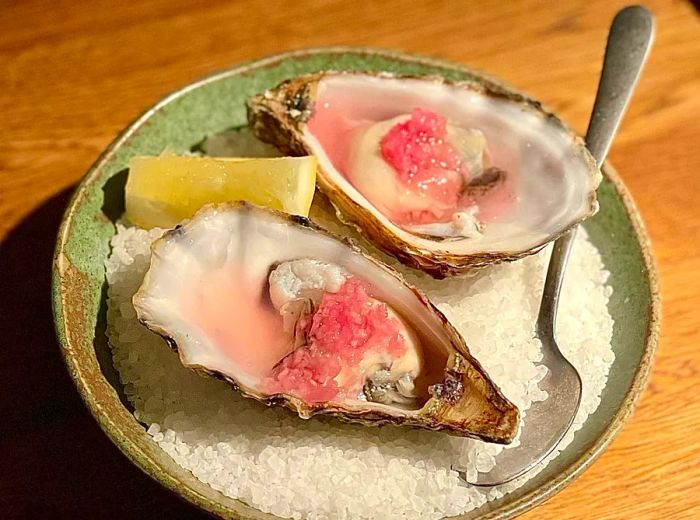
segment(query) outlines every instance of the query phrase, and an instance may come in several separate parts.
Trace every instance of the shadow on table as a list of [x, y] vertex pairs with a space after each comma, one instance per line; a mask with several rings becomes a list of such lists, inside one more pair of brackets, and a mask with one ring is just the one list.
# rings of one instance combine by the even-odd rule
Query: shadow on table
[[10, 231], [0, 246], [0, 458], [0, 509], [3, 519], [24, 518], [150, 518], [191, 519], [208, 517], [163, 489], [129, 462], [107, 438], [85, 408], [65, 369], [53, 329], [50, 295], [51, 265], [56, 233], [73, 188], [69, 188], [47, 200]]

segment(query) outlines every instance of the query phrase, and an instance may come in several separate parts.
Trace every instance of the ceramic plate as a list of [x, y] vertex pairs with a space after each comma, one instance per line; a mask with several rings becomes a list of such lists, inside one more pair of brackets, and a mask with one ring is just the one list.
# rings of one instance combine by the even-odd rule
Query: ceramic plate
[[[150, 437], [130, 412], [112, 363], [105, 335], [106, 316], [104, 262], [109, 253], [109, 240], [115, 232], [115, 220], [122, 214], [126, 166], [131, 156], [159, 154], [165, 147], [178, 152], [188, 151], [208, 135], [246, 123], [245, 100], [250, 96], [298, 74], [330, 69], [339, 70], [389, 71], [419, 75], [437, 74], [456, 81], [484, 75], [453, 64], [395, 53], [353, 49], [318, 49], [291, 53], [256, 61], [225, 71], [188, 86], [167, 97], [126, 129], [103, 153], [79, 185], [65, 215], [58, 238], [53, 269], [53, 303], [57, 333], [70, 374], [92, 414], [115, 444], [148, 475], [203, 509], [226, 518], [270, 519], [275, 518], [220, 494], [177, 465]], [[601, 212], [584, 224], [594, 244], [600, 249], [614, 291], [608, 307], [615, 321], [613, 346], [616, 357], [598, 410], [590, 416], [569, 447], [540, 473], [515, 492], [458, 518], [505, 518], [521, 513], [556, 493], [582, 472], [605, 448], [625, 424], [645, 385], [657, 341], [659, 308], [656, 278], [645, 231], [630, 195], [612, 168], [607, 166], [599, 194]]]

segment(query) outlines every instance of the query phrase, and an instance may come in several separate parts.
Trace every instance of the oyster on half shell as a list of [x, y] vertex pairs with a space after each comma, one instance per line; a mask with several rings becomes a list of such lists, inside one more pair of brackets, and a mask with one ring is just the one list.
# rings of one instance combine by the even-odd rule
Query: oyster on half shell
[[576, 224], [597, 211], [596, 191], [602, 176], [580, 138], [536, 102], [487, 80], [454, 83], [437, 77], [403, 77], [394, 75], [326, 72], [297, 77], [248, 100], [248, 119], [257, 136], [289, 154], [313, 154], [319, 159], [318, 185], [333, 203], [341, 219], [354, 225], [379, 247], [410, 266], [440, 277], [495, 262], [513, 260], [535, 252]]
[[331, 414], [355, 423], [407, 425], [502, 443], [511, 442], [518, 428], [519, 410], [504, 397], [471, 354], [461, 336], [423, 294], [405, 282], [398, 273], [310, 223], [307, 218], [292, 216], [244, 203], [207, 206], [182, 225], [170, 231], [152, 245], [152, 262], [133, 301], [140, 322], [169, 341], [185, 366], [228, 380], [244, 395], [270, 405], [284, 405], [306, 419], [316, 414]]

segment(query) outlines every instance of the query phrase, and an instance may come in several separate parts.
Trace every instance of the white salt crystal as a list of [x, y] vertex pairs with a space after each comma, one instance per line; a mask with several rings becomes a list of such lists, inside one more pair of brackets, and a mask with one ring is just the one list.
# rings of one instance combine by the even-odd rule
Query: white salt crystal
[[[477, 469], [488, 470], [504, 447], [433, 432], [394, 427], [366, 428], [331, 421], [301, 420], [284, 410], [266, 408], [233, 392], [225, 382], [200, 376], [184, 368], [165, 342], [137, 322], [130, 302], [150, 262], [150, 243], [163, 232], [118, 226], [106, 268], [108, 283], [108, 332], [115, 365], [136, 418], [149, 425], [147, 432], [176, 462], [222, 493], [279, 516], [314, 520], [346, 518], [362, 520], [435, 519], [467, 512], [522, 485], [536, 470], [508, 485], [486, 491], [464, 485], [450, 468], [452, 464], [464, 464], [468, 479], [475, 479]], [[328, 216], [316, 215], [323, 224], [355, 239], [374, 254], [401, 271], [409, 281], [424, 290], [466, 338], [468, 346], [504, 393], [520, 407], [526, 424], [529, 405], [548, 396], [536, 385], [546, 374], [546, 367], [538, 365], [542, 348], [533, 333], [549, 250], [513, 263], [485, 269], [478, 274], [439, 281], [403, 267], [365, 243], [352, 231]], [[574, 438], [574, 433], [597, 407], [614, 357], [610, 343], [613, 323], [606, 306], [611, 293], [600, 257], [583, 230], [578, 233], [564, 287], [556, 333], [566, 354], [580, 371], [584, 384], [582, 403], [571, 433], [547, 462]]]

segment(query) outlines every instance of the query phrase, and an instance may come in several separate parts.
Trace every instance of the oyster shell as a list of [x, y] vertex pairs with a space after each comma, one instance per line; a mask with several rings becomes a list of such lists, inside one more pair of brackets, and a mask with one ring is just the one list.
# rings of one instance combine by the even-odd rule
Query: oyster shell
[[[512, 260], [534, 253], [597, 210], [596, 191], [602, 176], [580, 138], [536, 102], [487, 80], [453, 83], [437, 77], [407, 77], [379, 74], [325, 72], [297, 77], [248, 100], [248, 119], [257, 136], [289, 154], [315, 154], [319, 160], [318, 185], [333, 203], [341, 219], [356, 226], [379, 247], [408, 265], [441, 277], [499, 261]], [[414, 170], [400, 170], [404, 157], [393, 157], [394, 149], [384, 147], [394, 129], [399, 133], [408, 120], [416, 119], [416, 110], [446, 126], [435, 140], [439, 149], [426, 150], [431, 156], [411, 160], [439, 162], [445, 177], [414, 177]], [[438, 191], [444, 182], [455, 189]]]
[[[140, 322], [169, 341], [185, 366], [226, 379], [244, 395], [270, 405], [284, 405], [305, 418], [318, 414], [331, 414], [350, 421], [372, 424], [400, 424], [503, 443], [511, 442], [518, 428], [519, 412], [501, 393], [470, 353], [462, 337], [424, 295], [404, 281], [397, 272], [360, 252], [357, 248], [314, 226], [307, 218], [292, 216], [244, 203], [206, 206], [191, 220], [170, 231], [153, 244], [151, 265], [133, 301]], [[346, 314], [336, 312], [346, 301], [361, 305], [362, 313], [352, 313], [352, 323], [363, 323], [359, 328], [338, 326]], [[372, 330], [363, 319], [372, 313], [380, 321]], [[347, 332], [369, 330], [368, 334], [355, 334], [348, 340]], [[332, 329], [325, 337], [319, 332], [325, 325]], [[360, 294], [359, 298], [342, 300], [348, 294]]]

